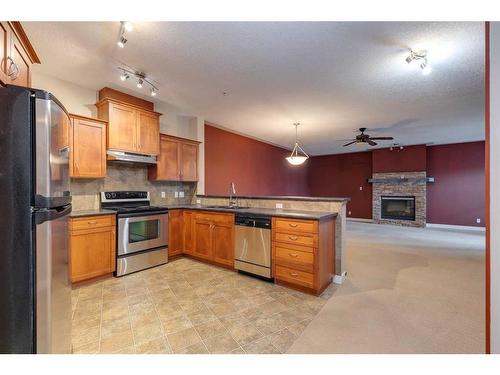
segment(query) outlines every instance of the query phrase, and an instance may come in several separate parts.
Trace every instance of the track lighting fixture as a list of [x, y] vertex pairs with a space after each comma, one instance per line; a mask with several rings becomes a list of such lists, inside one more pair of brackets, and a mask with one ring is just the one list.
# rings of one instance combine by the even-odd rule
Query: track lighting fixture
[[410, 50], [410, 54], [406, 57], [405, 61], [409, 64], [413, 62], [414, 61], [420, 62], [419, 67], [421, 68], [422, 72], [423, 75], [427, 75], [431, 73], [432, 69], [429, 65], [428, 63], [427, 56], [427, 51], [425, 50], [416, 51]]
[[121, 35], [117, 43], [117, 44], [120, 48], [124, 48], [125, 44], [127, 43], [127, 39], [122, 35], [122, 37]]
[[157, 96], [159, 90], [152, 80], [147, 78], [145, 74], [139, 71], [133, 71], [126, 68], [118, 67], [118, 69], [121, 73], [120, 74], [120, 81], [126, 81], [132, 76], [137, 79], [136, 84], [137, 88], [141, 89], [146, 83], [150, 88], [150, 93], [152, 97]]
[[122, 24], [124, 29], [128, 32], [132, 32], [134, 30], [134, 26], [132, 22], [128, 21], [121, 21]]

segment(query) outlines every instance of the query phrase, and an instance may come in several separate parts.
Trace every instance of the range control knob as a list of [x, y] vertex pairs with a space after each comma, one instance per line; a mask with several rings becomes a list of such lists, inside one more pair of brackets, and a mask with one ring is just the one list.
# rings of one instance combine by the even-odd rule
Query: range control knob
[[110, 199], [111, 198], [111, 194], [109, 193], [105, 193], [105, 198]]
[[116, 193], [111, 193], [111, 196], [114, 200], [116, 197]]

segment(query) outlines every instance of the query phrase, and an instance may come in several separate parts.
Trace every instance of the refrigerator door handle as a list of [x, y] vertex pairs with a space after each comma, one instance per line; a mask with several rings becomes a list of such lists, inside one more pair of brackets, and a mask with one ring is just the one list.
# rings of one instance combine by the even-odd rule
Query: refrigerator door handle
[[67, 205], [67, 206], [59, 208], [47, 210], [49, 209], [47, 209], [36, 211], [35, 216], [35, 221], [37, 225], [44, 223], [46, 221], [51, 221], [67, 215], [72, 212], [72, 205]]

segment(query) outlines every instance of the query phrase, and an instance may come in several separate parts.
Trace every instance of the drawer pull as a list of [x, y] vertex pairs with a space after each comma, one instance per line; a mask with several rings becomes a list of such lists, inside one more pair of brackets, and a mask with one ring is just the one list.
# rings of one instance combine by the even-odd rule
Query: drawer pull
[[293, 241], [295, 241], [299, 238], [296, 236], [288, 236], [289, 239]]
[[87, 224], [92, 225], [96, 224], [99, 222], [97, 221], [88, 221]]
[[299, 273], [294, 272], [290, 272], [290, 275], [294, 277], [300, 276], [297, 274]]
[[299, 225], [295, 223], [289, 223], [289, 226], [295, 228]]
[[296, 253], [289, 253], [289, 256], [294, 258], [298, 257], [298, 254]]

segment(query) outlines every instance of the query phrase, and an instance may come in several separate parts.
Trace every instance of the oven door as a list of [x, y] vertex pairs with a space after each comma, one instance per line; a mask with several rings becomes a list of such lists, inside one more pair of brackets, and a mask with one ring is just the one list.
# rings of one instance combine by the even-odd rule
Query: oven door
[[168, 245], [168, 214], [155, 214], [151, 215], [146, 215], [131, 217], [118, 217], [118, 256], [134, 253], [158, 247], [164, 247]]

